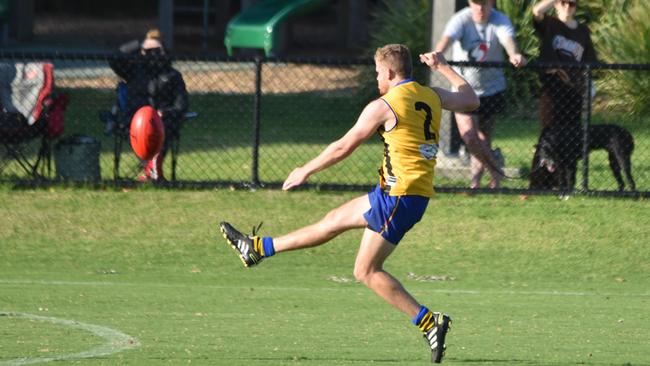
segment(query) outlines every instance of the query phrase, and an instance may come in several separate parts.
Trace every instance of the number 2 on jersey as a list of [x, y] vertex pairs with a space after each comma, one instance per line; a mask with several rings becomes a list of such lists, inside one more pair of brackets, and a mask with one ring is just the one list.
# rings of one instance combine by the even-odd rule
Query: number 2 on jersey
[[424, 122], [424, 136], [425, 140], [430, 140], [435, 139], [435, 133], [431, 131], [432, 113], [431, 109], [429, 105], [423, 102], [416, 102], [415, 107], [416, 111], [424, 110], [426, 114]]

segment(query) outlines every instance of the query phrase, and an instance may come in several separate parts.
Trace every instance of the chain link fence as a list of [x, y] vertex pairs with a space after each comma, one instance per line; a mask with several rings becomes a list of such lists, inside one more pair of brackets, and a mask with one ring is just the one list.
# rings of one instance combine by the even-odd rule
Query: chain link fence
[[[181, 119], [177, 143], [162, 164], [168, 186], [279, 186], [290, 171], [318, 154], [327, 144], [343, 135], [355, 121], [365, 104], [377, 96], [373, 60], [278, 59], [242, 58], [175, 57], [172, 66], [182, 74], [189, 98], [188, 117]], [[533, 64], [521, 69], [513, 69], [509, 65], [456, 63], [459, 68], [504, 68], [508, 86], [503, 95], [503, 101], [494, 117], [492, 148], [500, 152], [504, 170], [511, 179], [504, 179], [499, 190], [520, 192], [573, 190], [619, 194], [646, 194], [650, 189], [650, 129], [646, 115], [633, 109], [627, 101], [640, 91], [631, 89], [624, 93], [610, 91], [607, 86], [629, 76], [648, 80], [650, 65], [617, 65], [579, 66]], [[4, 115], [0, 132], [0, 180], [13, 183], [48, 184], [67, 178], [60, 171], [65, 167], [63, 147], [83, 137], [97, 145], [97, 173], [84, 178], [105, 184], [132, 185], [144, 167], [129, 147], [128, 135], [107, 127], [106, 113], [114, 113], [119, 102], [117, 90], [120, 79], [108, 65], [114, 54], [4, 54], [1, 58]], [[54, 87], [49, 97], [64, 95], [68, 98], [63, 134], [47, 128], [56, 105], [46, 104], [40, 117], [28, 128], [17, 128], [18, 122], [10, 122], [6, 101], [21, 102], [16, 92], [38, 92], [38, 88], [20, 89], [15, 65], [54, 64]], [[334, 188], [367, 188], [375, 183], [384, 148], [379, 139], [370, 139], [343, 162], [310, 178], [310, 185]], [[472, 170], [467, 151], [450, 114], [445, 112], [435, 185], [439, 191], [468, 189]], [[415, 76], [433, 85], [446, 86], [443, 79], [418, 66]], [[622, 183], [617, 177], [620, 170]]]

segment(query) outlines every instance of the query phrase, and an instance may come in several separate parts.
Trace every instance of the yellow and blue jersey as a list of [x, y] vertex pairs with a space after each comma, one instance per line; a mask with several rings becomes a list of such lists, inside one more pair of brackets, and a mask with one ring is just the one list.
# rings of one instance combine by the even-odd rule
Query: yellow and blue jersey
[[412, 80], [408, 79], [389, 90], [381, 99], [386, 102], [395, 115], [396, 125], [390, 130], [380, 129], [379, 133], [384, 145], [384, 158], [380, 171], [381, 178], [380, 187], [391, 196], [414, 195], [429, 197], [434, 195], [433, 185], [434, 171], [438, 148], [440, 124], [442, 109], [440, 97], [435, 91]]

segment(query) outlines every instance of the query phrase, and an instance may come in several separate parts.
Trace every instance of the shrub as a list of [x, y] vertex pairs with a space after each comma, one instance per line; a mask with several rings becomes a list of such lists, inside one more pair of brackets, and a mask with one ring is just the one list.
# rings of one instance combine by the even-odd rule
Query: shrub
[[[593, 30], [593, 38], [600, 61], [608, 63], [648, 63], [650, 56], [650, 23], [647, 18], [650, 13], [650, 3], [646, 0], [610, 0], [609, 11], [603, 13]], [[619, 107], [624, 107], [625, 114], [634, 114], [647, 115], [650, 111], [650, 70], [638, 71], [624, 70], [601, 72], [597, 83], [598, 89], [602, 94], [602, 100], [608, 109]]]
[[497, 9], [509, 17], [515, 29], [517, 41], [521, 52], [529, 58], [536, 58], [539, 54], [539, 40], [535, 33], [533, 25], [532, 8], [536, 1], [534, 0], [497, 0]]
[[[430, 51], [431, 46], [429, 37], [430, 21], [430, 0], [408, 0], [400, 1], [384, 0], [377, 6], [377, 10], [372, 15], [372, 20], [370, 32], [371, 36], [369, 46], [364, 56], [372, 58], [377, 48], [386, 44], [399, 43], [407, 45], [412, 53], [414, 65], [414, 79], [424, 83], [427, 79], [427, 68], [417, 67], [419, 63], [418, 54]], [[377, 95], [374, 68], [365, 68], [360, 74], [360, 82], [362, 93], [369, 98]]]

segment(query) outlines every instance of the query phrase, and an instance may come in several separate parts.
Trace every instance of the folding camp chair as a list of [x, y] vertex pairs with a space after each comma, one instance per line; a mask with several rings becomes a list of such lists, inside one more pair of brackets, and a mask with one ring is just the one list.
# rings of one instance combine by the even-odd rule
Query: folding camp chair
[[[0, 96], [4, 110], [0, 117], [0, 144], [4, 150], [6, 159], [0, 160], [0, 172], [14, 160], [30, 177], [35, 179], [51, 177], [51, 155], [53, 142], [63, 131], [63, 112], [68, 102], [68, 98], [66, 94], [55, 95], [54, 90], [54, 78], [53, 65], [49, 63], [5, 64], [0, 64]], [[30, 151], [30, 142], [40, 138], [40, 145], [36, 154]]]

